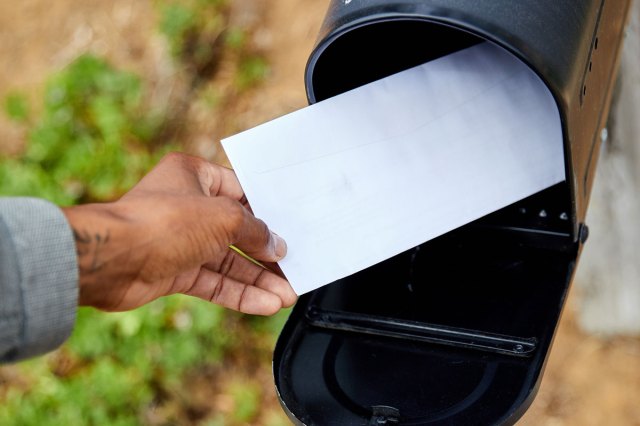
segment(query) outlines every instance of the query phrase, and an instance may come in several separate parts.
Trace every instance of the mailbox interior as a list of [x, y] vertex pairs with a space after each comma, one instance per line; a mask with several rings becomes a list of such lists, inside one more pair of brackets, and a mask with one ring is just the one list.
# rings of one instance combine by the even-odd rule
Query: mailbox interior
[[[534, 397], [574, 269], [579, 245], [572, 238], [570, 191], [566, 183], [560, 184], [372, 267], [303, 296], [294, 309], [280, 337], [274, 356], [274, 373], [277, 389], [284, 408], [294, 422], [309, 425], [344, 424], [455, 424], [513, 423], [521, 416]], [[427, 20], [409, 19], [388, 19], [353, 27], [320, 44], [312, 56], [307, 69], [307, 89], [310, 102], [318, 101], [483, 41], [469, 32]]]

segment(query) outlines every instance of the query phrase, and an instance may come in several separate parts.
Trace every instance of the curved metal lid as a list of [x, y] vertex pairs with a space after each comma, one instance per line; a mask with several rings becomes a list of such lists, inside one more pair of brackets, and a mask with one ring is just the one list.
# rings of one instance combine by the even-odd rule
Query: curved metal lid
[[[304, 77], [310, 103], [324, 99], [329, 92], [318, 91], [318, 84], [330, 79], [335, 87], [349, 87], [350, 75], [372, 67], [379, 69], [378, 78], [420, 63], [438, 56], [438, 51], [449, 52], [464, 38], [461, 33], [471, 35], [467, 39], [479, 38], [491, 41], [503, 47], [527, 63], [547, 85], [557, 102], [563, 124], [567, 178], [570, 191], [572, 234], [574, 241], [578, 240], [580, 226], [584, 223], [600, 142], [600, 131], [606, 121], [624, 27], [628, 14], [629, 0], [608, 1], [592, 0], [577, 2], [570, 0], [548, 0], [525, 2], [485, 0], [481, 1], [459, 0], [333, 0], [330, 5], [318, 42], [309, 59]], [[407, 34], [401, 43], [379, 37], [368, 40], [359, 33], [371, 33], [370, 27], [398, 20], [432, 23], [431, 27], [441, 29]], [[339, 64], [334, 58], [326, 58], [342, 43], [351, 54], [342, 56]], [[391, 63], [405, 66], [388, 68], [382, 65]], [[353, 38], [358, 40], [356, 44], [342, 42]], [[407, 56], [407, 61], [397, 60]]]

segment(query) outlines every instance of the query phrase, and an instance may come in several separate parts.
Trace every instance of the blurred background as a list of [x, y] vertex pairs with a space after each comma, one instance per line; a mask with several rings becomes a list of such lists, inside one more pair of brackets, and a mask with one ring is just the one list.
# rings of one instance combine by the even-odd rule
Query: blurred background
[[[0, 1], [0, 195], [31, 195], [47, 198], [61, 205], [110, 200], [127, 191], [167, 150], [181, 150], [227, 165], [219, 139], [307, 105], [302, 74], [329, 0], [55, 0]], [[74, 335], [59, 351], [16, 365], [0, 366], [0, 425], [68, 425], [75, 424], [141, 425], [250, 425], [273, 426], [290, 424], [278, 405], [271, 374], [271, 358], [274, 344], [288, 311], [267, 319], [241, 315], [194, 299], [173, 295], [130, 313], [106, 314], [90, 309], [80, 309]], [[636, 4], [629, 31], [621, 81], [609, 143], [604, 149], [590, 214], [595, 249], [586, 252], [559, 329], [537, 399], [520, 423], [524, 425], [640, 425], [640, 262], [634, 249], [640, 213], [635, 153], [637, 112], [640, 107], [638, 8]]]

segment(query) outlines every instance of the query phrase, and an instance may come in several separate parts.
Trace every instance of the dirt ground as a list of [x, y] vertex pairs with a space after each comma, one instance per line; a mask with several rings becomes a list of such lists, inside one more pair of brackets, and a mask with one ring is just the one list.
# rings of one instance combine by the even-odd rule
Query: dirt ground
[[[40, 95], [45, 77], [66, 64], [80, 53], [89, 50], [105, 55], [117, 65], [148, 76], [152, 80], [161, 81], [174, 72], [154, 23], [155, 10], [151, 1], [135, 0], [59, 0], [54, 2], [41, 0], [23, 0], [16, 2], [1, 0], [0, 5], [0, 99], [13, 90], [25, 91], [33, 101]], [[538, 397], [519, 424], [528, 425], [640, 425], [640, 338], [605, 339], [582, 333], [576, 322], [572, 306], [577, 293], [573, 291], [557, 335]], [[255, 13], [245, 19], [258, 19], [255, 41], [267, 55], [271, 70], [263, 84], [236, 101], [226, 112], [233, 115], [233, 128], [237, 130], [250, 127], [305, 105], [303, 74], [306, 59], [312, 47], [328, 2], [324, 0], [243, 0], [244, 5]], [[204, 124], [190, 135], [194, 152], [222, 162], [224, 157]], [[24, 138], [23, 129], [0, 117], [0, 147], [5, 153], [19, 150]]]

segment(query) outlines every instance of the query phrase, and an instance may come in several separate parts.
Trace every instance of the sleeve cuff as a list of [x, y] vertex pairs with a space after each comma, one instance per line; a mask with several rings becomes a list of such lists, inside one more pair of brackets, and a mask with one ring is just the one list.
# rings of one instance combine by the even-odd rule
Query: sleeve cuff
[[[13, 326], [17, 327], [16, 342], [11, 348], [1, 345], [7, 350], [5, 354], [0, 354], [5, 361], [12, 361], [38, 355], [54, 349], [64, 342], [70, 336], [75, 320], [78, 296], [78, 271], [74, 239], [72, 231], [63, 213], [57, 206], [42, 200], [30, 198], [0, 198], [0, 221], [8, 235], [8, 239], [3, 245], [11, 244], [15, 264], [9, 267], [17, 272], [14, 275], [18, 282], [5, 284], [14, 287], [17, 306], [14, 307]], [[7, 259], [0, 259], [0, 264], [5, 264]]]

